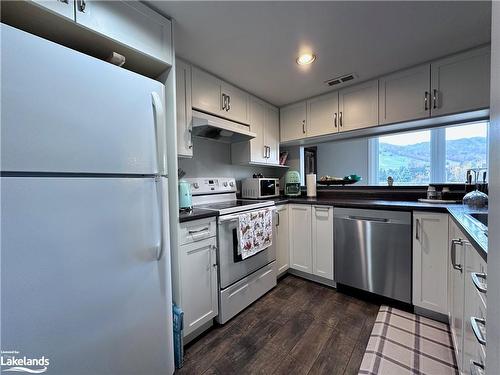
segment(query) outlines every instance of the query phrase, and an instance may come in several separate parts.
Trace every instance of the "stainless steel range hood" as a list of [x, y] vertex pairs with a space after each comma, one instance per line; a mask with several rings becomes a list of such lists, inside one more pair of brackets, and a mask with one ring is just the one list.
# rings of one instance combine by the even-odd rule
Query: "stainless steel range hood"
[[207, 138], [227, 143], [233, 143], [247, 141], [256, 137], [255, 133], [251, 132], [249, 126], [238, 123], [215, 116], [211, 115], [195, 110], [192, 111], [193, 118], [192, 122], [193, 124], [192, 131], [193, 135], [200, 137]]

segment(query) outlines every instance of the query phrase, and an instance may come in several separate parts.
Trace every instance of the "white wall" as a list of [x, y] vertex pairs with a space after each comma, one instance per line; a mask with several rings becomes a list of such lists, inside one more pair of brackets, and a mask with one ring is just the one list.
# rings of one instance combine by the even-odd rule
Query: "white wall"
[[369, 141], [367, 138], [359, 139], [344, 141], [339, 141], [320, 144], [317, 146], [318, 170], [318, 178], [324, 175], [343, 177], [352, 174], [356, 174], [362, 176], [363, 180], [356, 185], [368, 185], [368, 145]]
[[282, 168], [268, 168], [264, 167], [235, 165], [231, 164], [231, 145], [203, 138], [193, 137], [193, 158], [178, 158], [178, 166], [186, 172], [186, 177], [234, 177], [239, 180], [250, 177], [255, 173], [261, 173], [266, 177], [281, 177], [286, 171]]
[[[492, 1], [492, 35], [491, 50], [492, 54], [491, 69], [491, 94], [490, 117], [490, 144], [489, 167], [489, 228], [500, 229], [500, 2]], [[498, 374], [500, 367], [500, 254], [500, 230], [489, 230], [488, 257], [488, 281], [487, 340], [487, 355], [486, 374]]]

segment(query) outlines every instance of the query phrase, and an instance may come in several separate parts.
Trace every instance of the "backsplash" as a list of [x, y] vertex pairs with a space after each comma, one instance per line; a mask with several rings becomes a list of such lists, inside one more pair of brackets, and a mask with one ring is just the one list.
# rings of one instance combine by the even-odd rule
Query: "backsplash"
[[241, 165], [235, 165], [231, 164], [231, 145], [207, 139], [193, 137], [193, 158], [178, 158], [178, 167], [186, 172], [186, 177], [234, 177], [238, 181], [251, 176], [255, 173], [261, 173], [266, 177], [275, 177], [280, 178], [286, 173], [286, 169], [268, 167]]

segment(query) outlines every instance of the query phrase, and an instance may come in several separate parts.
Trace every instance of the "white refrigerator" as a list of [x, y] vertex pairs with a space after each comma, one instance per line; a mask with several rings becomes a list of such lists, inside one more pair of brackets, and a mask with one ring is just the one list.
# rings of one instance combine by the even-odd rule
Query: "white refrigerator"
[[[2, 372], [16, 366], [53, 374], [76, 375], [103, 374], [173, 374], [173, 355], [170, 259], [168, 220], [164, 88], [161, 83], [2, 24], [1, 35], [1, 327]], [[16, 363], [11, 360], [24, 358], [48, 361]]]

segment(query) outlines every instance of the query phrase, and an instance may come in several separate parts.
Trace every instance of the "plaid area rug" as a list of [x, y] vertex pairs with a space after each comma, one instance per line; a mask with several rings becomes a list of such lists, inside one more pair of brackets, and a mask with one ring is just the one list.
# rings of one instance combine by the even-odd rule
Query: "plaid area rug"
[[359, 374], [388, 375], [419, 374], [438, 375], [458, 374], [457, 366], [455, 360], [451, 335], [448, 325], [429, 319], [386, 306], [381, 306], [379, 311], [360, 367]]

